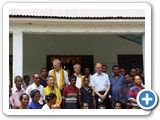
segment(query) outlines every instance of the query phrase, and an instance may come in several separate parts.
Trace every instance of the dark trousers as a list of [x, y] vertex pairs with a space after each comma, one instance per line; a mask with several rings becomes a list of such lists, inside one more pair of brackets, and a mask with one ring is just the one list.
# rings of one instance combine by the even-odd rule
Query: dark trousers
[[[108, 95], [107, 93], [106, 98], [103, 102], [99, 102], [98, 99], [101, 98], [97, 95], [95, 95], [96, 103], [96, 107], [97, 109], [99, 105], [103, 105], [106, 106], [106, 109], [110, 109], [111, 108], [110, 103], [108, 96]], [[99, 92], [102, 96], [105, 92], [106, 91], [99, 91]]]

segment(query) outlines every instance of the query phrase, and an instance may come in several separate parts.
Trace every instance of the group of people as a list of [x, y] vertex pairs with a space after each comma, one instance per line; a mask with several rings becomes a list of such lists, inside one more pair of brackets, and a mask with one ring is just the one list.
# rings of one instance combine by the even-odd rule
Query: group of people
[[126, 73], [126, 70], [123, 68], [119, 68], [118, 64], [112, 67], [113, 74], [109, 76], [107, 73], [107, 66], [103, 65], [100, 63], [96, 63], [95, 68], [95, 74], [91, 75], [89, 67], [85, 68], [85, 73], [84, 77], [81, 73], [81, 65], [76, 63], [73, 67], [75, 73], [71, 76], [69, 70], [64, 70], [61, 65], [61, 61], [56, 58], [53, 62], [53, 69], [48, 72], [46, 68], [41, 68], [41, 77], [37, 72], [33, 76], [33, 84], [29, 85], [30, 80], [30, 76], [26, 75], [23, 78], [19, 75], [15, 77], [14, 82], [15, 85], [13, 87], [9, 86], [9, 109], [138, 109], [140, 108], [137, 103], [136, 99], [138, 92], [144, 89], [144, 78], [140, 74], [137, 68], [131, 68], [130, 73]]

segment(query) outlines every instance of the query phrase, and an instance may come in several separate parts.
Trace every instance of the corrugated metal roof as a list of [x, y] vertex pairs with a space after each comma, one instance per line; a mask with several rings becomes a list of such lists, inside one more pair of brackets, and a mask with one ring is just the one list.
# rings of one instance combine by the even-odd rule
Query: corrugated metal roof
[[144, 19], [145, 15], [145, 11], [142, 9], [136, 10], [130, 9], [132, 10], [120, 9], [101, 9], [11, 9], [9, 12], [9, 16], [12, 17], [25, 17], [30, 18], [28, 17], [45, 18], [59, 18], [76, 19], [110, 19]]
[[122, 17], [124, 16], [110, 17], [111, 16], [107, 17], [73, 17], [59, 16], [43, 16], [29, 15], [9, 15], [9, 17], [14, 17], [19, 18], [17, 17], [22, 18], [54, 18], [69, 19], [145, 19], [145, 17]]

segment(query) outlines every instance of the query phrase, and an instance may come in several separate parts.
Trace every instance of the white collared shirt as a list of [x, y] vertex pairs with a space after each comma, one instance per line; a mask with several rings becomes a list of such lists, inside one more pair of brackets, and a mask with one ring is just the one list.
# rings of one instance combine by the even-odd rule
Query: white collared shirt
[[[79, 75], [78, 77], [76, 74], [74, 74], [77, 78], [76, 82], [76, 86], [79, 90], [82, 86], [82, 81]], [[84, 78], [84, 76], [81, 77]]]
[[[59, 89], [60, 89], [60, 71], [56, 72], [58, 71], [55, 71], [56, 75], [57, 84]], [[67, 71], [63, 70], [64, 71], [64, 75], [65, 83], [68, 84], [69, 82], [68, 78], [68, 74]], [[52, 70], [50, 70], [48, 74], [49, 75], [47, 76], [52, 75]]]
[[[42, 106], [43, 104], [43, 100], [45, 100], [45, 98], [44, 87], [41, 85], [40, 84], [37, 88], [37, 85], [35, 83], [31, 84], [26, 90], [26, 93], [30, 96], [30, 92], [35, 89], [39, 90], [41, 95], [40, 98], [39, 102]], [[32, 101], [31, 96], [30, 98], [30, 103]]]
[[105, 73], [101, 73], [99, 76], [98, 73], [96, 73], [93, 75], [92, 76], [90, 80], [90, 85], [94, 87], [96, 87], [94, 88], [98, 91], [106, 91], [108, 85], [110, 85], [110, 81], [108, 76], [109, 75]]

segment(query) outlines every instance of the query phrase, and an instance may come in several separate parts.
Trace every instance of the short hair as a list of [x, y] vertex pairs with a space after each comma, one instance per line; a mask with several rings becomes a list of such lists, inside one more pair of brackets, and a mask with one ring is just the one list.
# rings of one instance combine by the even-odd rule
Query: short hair
[[29, 75], [25, 75], [24, 77], [23, 75], [23, 80], [27, 78], [25, 77], [29, 77], [30, 79], [30, 76]]
[[98, 107], [99, 110], [101, 107], [102, 107], [106, 109], [106, 106], [104, 104], [100, 104]]
[[22, 93], [19, 98], [20, 101], [22, 101], [24, 95], [28, 96], [29, 99], [29, 95], [26, 93]]
[[36, 73], [33, 75], [33, 79], [36, 74], [38, 75], [40, 74]]
[[115, 101], [114, 106], [115, 107], [118, 102], [121, 106], [122, 108], [122, 103], [119, 101]]
[[73, 80], [73, 77], [76, 81], [77, 79], [77, 77], [75, 75], [71, 75], [69, 79], [70, 82], [72, 78]]
[[136, 74], [133, 78], [134, 82], [135, 81], [135, 77], [138, 76], [142, 79], [141, 76]]
[[137, 69], [135, 68], [131, 68], [130, 71], [133, 69], [135, 69], [137, 72]]
[[125, 73], [124, 76], [128, 75], [131, 76], [130, 73]]
[[103, 64], [102, 67], [106, 67], [107, 69], [107, 66]]
[[53, 62], [54, 64], [54, 62], [59, 64], [60, 65], [61, 65], [61, 61], [58, 59], [54, 59]]
[[50, 94], [46, 96], [46, 99], [48, 103], [51, 99], [55, 99], [57, 97], [54, 93], [50, 93]]
[[77, 63], [73, 66], [74, 69], [77, 65], [78, 66], [81, 68], [81, 65]]
[[45, 69], [47, 72], [47, 68], [43, 67], [42, 69], [41, 67], [41, 72]]
[[88, 79], [90, 78], [86, 76], [83, 78], [83, 82], [84, 82], [84, 78], [85, 80], [86, 78]]
[[17, 75], [16, 77], [15, 75], [14, 82], [16, 82], [18, 78], [22, 78], [21, 79], [23, 78], [19, 75]]
[[55, 77], [51, 75], [49, 75], [46, 80], [48, 81], [48, 79], [52, 77], [54, 80], [55, 78]]
[[113, 71], [114, 69], [114, 68], [118, 67], [119, 69], [119, 65], [113, 65], [112, 68]]
[[31, 98], [33, 98], [37, 92], [38, 93], [40, 94], [40, 91], [36, 89], [33, 89], [30, 93]]

